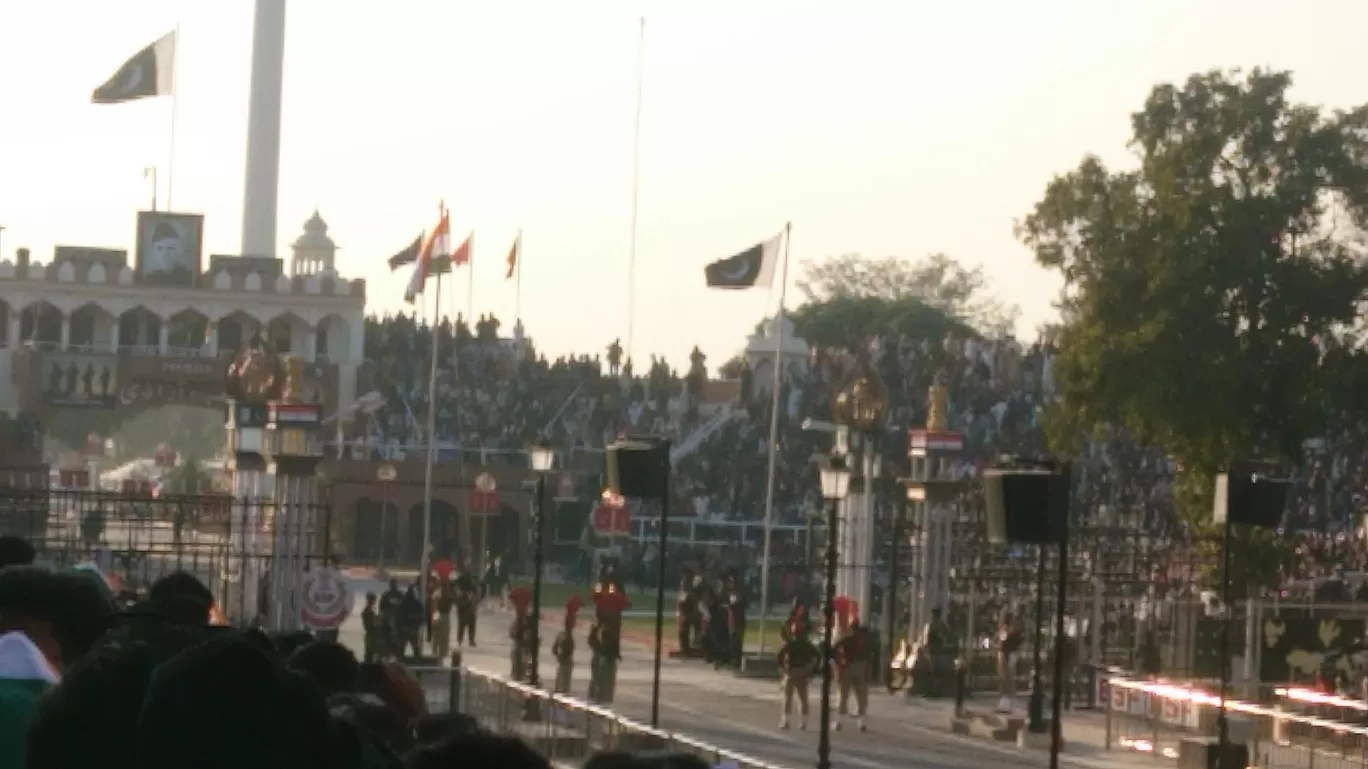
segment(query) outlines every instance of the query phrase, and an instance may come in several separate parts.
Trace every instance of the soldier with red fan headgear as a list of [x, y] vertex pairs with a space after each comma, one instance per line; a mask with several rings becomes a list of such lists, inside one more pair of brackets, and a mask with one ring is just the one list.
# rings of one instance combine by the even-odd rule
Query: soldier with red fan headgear
[[596, 621], [589, 631], [588, 644], [592, 652], [591, 671], [588, 698], [592, 703], [611, 704], [614, 698], [618, 663], [621, 658], [620, 645], [621, 615], [630, 604], [625, 595], [615, 584], [609, 582], [597, 584], [593, 598], [596, 606]]
[[533, 645], [531, 637], [534, 623], [537, 619], [528, 616], [527, 611], [531, 598], [530, 591], [524, 586], [519, 586], [509, 591], [508, 600], [513, 605], [515, 614], [509, 630], [509, 637], [513, 641], [510, 653], [510, 679], [516, 681], [522, 681], [526, 678], [527, 664], [531, 653], [537, 653], [529, 647]]
[[557, 664], [554, 688], [555, 693], [568, 694], [570, 691], [575, 650], [574, 631], [578, 613], [583, 603], [577, 594], [567, 600], [565, 607], [564, 628], [557, 636], [553, 644], [552, 651]]
[[838, 618], [838, 627], [844, 627], [844, 631], [833, 647], [840, 695], [839, 706], [833, 725], [836, 730], [841, 728], [840, 715], [849, 713], [849, 702], [853, 693], [856, 707], [856, 721], [861, 732], [866, 730], [865, 717], [868, 703], [869, 677], [873, 651], [873, 640], [859, 620], [859, 603], [845, 596], [837, 597], [834, 608]]

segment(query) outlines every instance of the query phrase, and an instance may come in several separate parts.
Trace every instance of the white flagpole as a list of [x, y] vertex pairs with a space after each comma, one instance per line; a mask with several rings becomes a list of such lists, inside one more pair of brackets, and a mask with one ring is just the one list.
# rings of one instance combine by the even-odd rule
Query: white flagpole
[[515, 320], [520, 321], [521, 317], [520, 311], [521, 289], [521, 277], [523, 262], [523, 239], [522, 230], [519, 228], [515, 243], [515, 262], [514, 267], [516, 271], [515, 278]]
[[636, 258], [638, 235], [638, 213], [640, 165], [640, 139], [644, 74], [644, 40], [645, 20], [642, 16], [639, 21], [639, 30], [636, 95], [632, 147], [632, 172], [630, 234], [628, 262], [628, 317], [626, 341], [626, 359], [632, 361], [634, 338]]
[[[426, 613], [427, 601], [427, 576], [429, 568], [429, 550], [431, 542], [431, 525], [434, 469], [436, 450], [436, 439], [435, 435], [438, 358], [439, 349], [438, 340], [439, 333], [441, 284], [442, 271], [436, 261], [442, 255], [432, 255], [433, 262], [432, 266], [437, 278], [433, 298], [433, 318], [429, 325], [431, 337], [430, 369], [428, 387], [428, 407], [426, 431], [427, 449], [424, 480], [424, 505], [422, 547], [420, 556], [419, 595]], [[444, 203], [441, 208], [443, 219], [446, 215]]]
[[780, 406], [780, 390], [783, 359], [785, 303], [791, 229], [791, 223], [785, 223], [779, 309], [775, 324], [775, 337], [774, 374], [772, 386], [771, 422], [769, 434], [767, 487], [764, 524], [763, 547], [761, 561], [761, 585], [760, 620], [758, 636], [759, 651], [763, 656], [769, 604], [769, 589], [770, 561], [778, 446], [778, 426]]
[[168, 211], [174, 210], [173, 200], [174, 182], [174, 171], [178, 114], [179, 71], [180, 27], [178, 22], [174, 32], [174, 42], [172, 64], [172, 82], [170, 126], [168, 158], [168, 188], [166, 198], [166, 207]]

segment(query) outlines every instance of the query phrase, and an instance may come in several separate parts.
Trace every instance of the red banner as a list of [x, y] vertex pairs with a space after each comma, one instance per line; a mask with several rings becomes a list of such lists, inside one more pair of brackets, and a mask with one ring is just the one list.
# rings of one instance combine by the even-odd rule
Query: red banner
[[605, 501], [601, 501], [595, 508], [593, 514], [593, 523], [595, 531], [602, 534], [606, 533], [623, 534], [630, 533], [631, 529], [630, 512], [626, 506]]
[[473, 515], [491, 515], [499, 512], [499, 500], [497, 491], [486, 491], [472, 490], [468, 496], [468, 512]]

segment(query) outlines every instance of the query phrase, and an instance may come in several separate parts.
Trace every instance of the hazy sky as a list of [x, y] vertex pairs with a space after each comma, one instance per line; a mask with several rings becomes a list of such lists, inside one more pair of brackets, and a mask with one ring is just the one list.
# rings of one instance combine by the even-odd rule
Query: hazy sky
[[[600, 350], [627, 329], [631, 143], [639, 14], [647, 17], [635, 338], [637, 358], [663, 352], [679, 367], [695, 342], [720, 366], [779, 297], [762, 292], [720, 293], [703, 289], [702, 265], [771, 235], [793, 221], [791, 283], [803, 262], [843, 252], [914, 257], [938, 250], [987, 269], [999, 294], [1023, 308], [1022, 335], [1049, 318], [1057, 283], [1033, 264], [1011, 233], [1053, 174], [1072, 168], [1086, 151], [1124, 164], [1129, 118], [1153, 83], [1216, 67], [1267, 65], [1295, 70], [1297, 98], [1338, 108], [1368, 99], [1363, 48], [1368, 2], [1236, 0], [1039, 0], [965, 3], [887, 2], [504, 2], [289, 0], [278, 256], [316, 205], [332, 227], [344, 275], [368, 278], [371, 310], [400, 309], [406, 274], [389, 275], [383, 261], [434, 221], [438, 199], [449, 203], [457, 230], [475, 229], [474, 312], [495, 312], [510, 329], [515, 311], [514, 283], [503, 279], [505, 255], [519, 226], [526, 232], [521, 312], [530, 333], [547, 353]], [[0, 8], [0, 51], [4, 112], [0, 128], [0, 239], [6, 259], [22, 244], [46, 263], [55, 244], [133, 248], [135, 212], [151, 202], [143, 167], [159, 165], [165, 204], [172, 110], [169, 98], [115, 106], [91, 106], [88, 95], [132, 53], [181, 24], [174, 209], [206, 214], [206, 253], [238, 253], [253, 3], [248, 0], [15, 0]], [[459, 275], [457, 309], [465, 311], [468, 275]]]

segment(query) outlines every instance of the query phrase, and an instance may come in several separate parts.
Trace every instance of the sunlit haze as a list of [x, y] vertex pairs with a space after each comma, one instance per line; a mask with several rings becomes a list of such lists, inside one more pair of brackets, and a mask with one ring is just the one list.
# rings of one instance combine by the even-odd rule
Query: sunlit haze
[[[632, 144], [639, 15], [646, 17], [634, 354], [664, 354], [680, 370], [692, 345], [701, 345], [714, 367], [740, 348], [757, 320], [778, 303], [777, 292], [708, 292], [702, 266], [793, 225], [791, 286], [801, 262], [846, 252], [913, 258], [938, 251], [987, 270], [997, 294], [1022, 308], [1021, 335], [1050, 319], [1058, 282], [1034, 265], [1011, 231], [1050, 180], [1092, 151], [1112, 163], [1127, 163], [1128, 118], [1153, 84], [1210, 68], [1269, 66], [1294, 70], [1300, 100], [1338, 108], [1368, 100], [1368, 75], [1361, 63], [1368, 3], [1329, 0], [1291, 5], [1267, 0], [1038, 0], [1030, 3], [814, 2], [366, 3], [290, 0], [287, 29], [278, 257], [317, 206], [340, 246], [339, 271], [367, 279], [371, 312], [400, 311], [407, 271], [390, 275], [384, 260], [434, 223], [439, 200], [448, 203], [456, 232], [475, 231], [474, 266], [442, 300], [451, 313], [467, 311], [467, 280], [473, 279], [473, 314], [495, 313], [510, 330], [516, 309], [514, 282], [504, 280], [504, 258], [519, 227], [525, 232], [520, 312], [529, 333], [547, 355], [597, 351], [627, 333]], [[28, 245], [46, 263], [55, 244], [133, 248], [135, 211], [149, 207], [153, 193], [142, 169], [159, 166], [159, 204], [206, 215], [205, 255], [239, 253], [252, 13], [251, 2], [50, 0], [10, 4], [0, 15], [5, 115], [0, 127], [0, 251]], [[129, 56], [179, 24], [181, 28], [173, 194], [171, 157], [172, 100], [163, 98], [110, 106], [91, 105], [89, 94]]]

